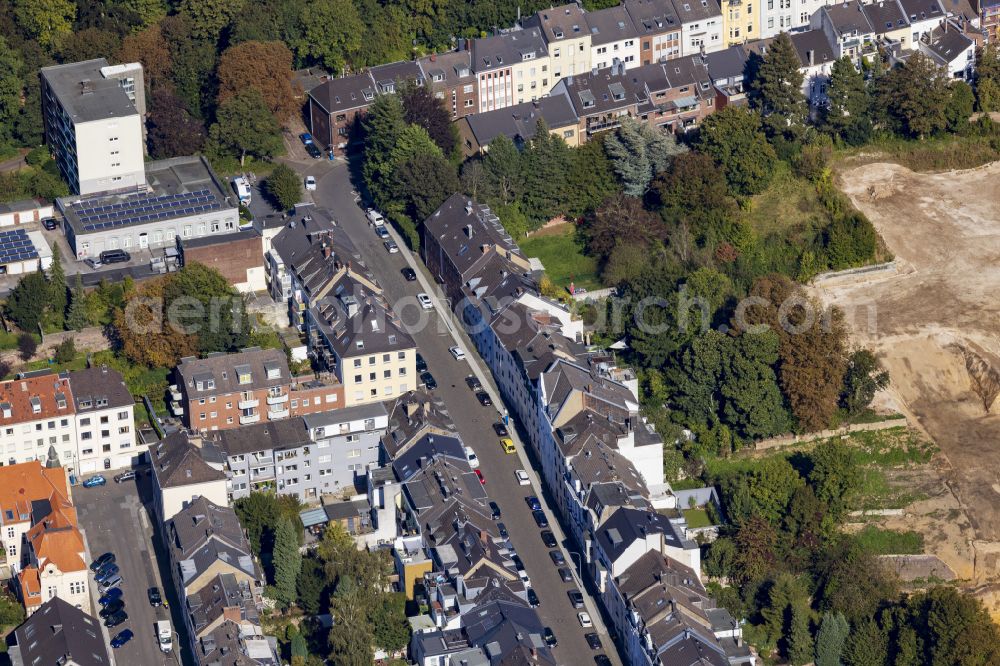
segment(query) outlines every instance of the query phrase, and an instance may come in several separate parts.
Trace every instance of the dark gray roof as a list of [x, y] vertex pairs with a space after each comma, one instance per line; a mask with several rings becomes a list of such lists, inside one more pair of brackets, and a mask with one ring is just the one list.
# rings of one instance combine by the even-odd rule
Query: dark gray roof
[[502, 253], [522, 255], [520, 249], [502, 226], [497, 216], [485, 205], [472, 202], [467, 196], [456, 193], [450, 197], [430, 216], [424, 222], [424, 234], [434, 237], [461, 277], [463, 283], [479, 273], [482, 266], [488, 261], [490, 253], [484, 253], [480, 248], [485, 244], [496, 244]]
[[245, 580], [240, 581], [232, 573], [222, 573], [210, 581], [202, 589], [187, 597], [185, 603], [191, 616], [196, 633], [201, 633], [202, 629], [214, 623], [228, 610], [227, 617], [234, 619], [233, 614], [238, 613], [241, 622], [259, 624], [260, 619], [253, 592]]
[[684, 24], [705, 20], [714, 17], [719, 17], [721, 20], [721, 10], [718, 0], [672, 0], [676, 12], [680, 20]]
[[138, 113], [135, 105], [129, 98], [118, 79], [104, 77], [100, 69], [109, 65], [105, 58], [41, 68], [41, 73], [65, 110], [78, 123], [86, 122], [115, 117], [127, 117]]
[[833, 48], [825, 32], [821, 28], [798, 33], [794, 33], [790, 35], [803, 67], [810, 66], [809, 58], [812, 53], [812, 65], [820, 65], [826, 63], [831, 63], [836, 59]]
[[683, 548], [685, 543], [678, 530], [664, 515], [651, 511], [644, 511], [628, 508], [619, 508], [597, 529], [596, 538], [603, 550], [613, 562], [637, 539], [644, 539], [646, 535], [655, 533], [663, 535], [664, 542], [668, 545], [677, 548]]
[[639, 35], [655, 35], [680, 30], [681, 24], [676, 11], [670, 0], [625, 0], [624, 7], [633, 21], [636, 30]]
[[887, 32], [898, 30], [907, 26], [908, 22], [899, 4], [894, 0], [880, 0], [863, 5], [864, 11], [873, 27], [876, 34], [883, 34]]
[[309, 96], [330, 114], [368, 107], [374, 100], [375, 94], [375, 84], [369, 72], [328, 80], [309, 91]]
[[382, 402], [362, 404], [305, 415], [301, 417], [307, 429], [311, 430], [317, 427], [325, 427], [340, 424], [344, 424], [354, 421], [370, 419], [386, 416], [387, 412]]
[[827, 14], [836, 33], [842, 36], [849, 35], [855, 32], [859, 35], [868, 34], [874, 32], [874, 28], [861, 8], [861, 3], [857, 0], [840, 4], [830, 5], [821, 9]]
[[582, 36], [588, 29], [586, 15], [581, 6], [575, 3], [572, 3], [546, 9], [542, 9], [527, 19], [526, 25], [539, 27], [546, 42], [551, 43]]
[[592, 44], [596, 46], [625, 39], [638, 37], [639, 33], [628, 13], [623, 6], [617, 5], [586, 14], [587, 25], [592, 37]]
[[470, 115], [466, 117], [469, 127], [479, 146], [486, 146], [499, 136], [504, 135], [513, 140], [526, 142], [534, 137], [539, 118], [544, 120], [550, 129], [576, 125], [578, 120], [573, 107], [564, 95], [555, 95], [492, 111]]
[[182, 248], [194, 248], [209, 247], [217, 245], [222, 246], [232, 242], [237, 242], [252, 238], [260, 238], [260, 234], [255, 230], [249, 229], [226, 234], [187, 238], [181, 238], [180, 241]]
[[406, 82], [420, 84], [423, 80], [423, 74], [418, 63], [414, 61], [399, 61], [374, 66], [369, 69], [372, 78], [375, 82], [379, 92], [393, 92], [396, 84]]
[[239, 455], [257, 451], [297, 448], [311, 443], [308, 430], [302, 417], [272, 421], [231, 429], [213, 431], [207, 434], [222, 452], [229, 456]]
[[396, 400], [391, 407], [387, 430], [381, 441], [383, 449], [391, 461], [402, 451], [426, 433], [436, 433], [442, 435], [456, 435], [455, 427], [442, 400], [426, 392], [420, 390], [409, 392]]
[[940, 3], [936, 0], [898, 0], [906, 17], [912, 22], [917, 22], [932, 19], [939, 19], [945, 16]]
[[938, 28], [933, 31], [931, 43], [925, 46], [933, 58], [939, 61], [943, 66], [952, 62], [964, 52], [973, 44], [972, 40], [952, 24], [948, 29]]
[[193, 556], [207, 541], [217, 539], [237, 549], [245, 549], [249, 554], [249, 545], [245, 538], [242, 527], [233, 509], [216, 505], [203, 497], [196, 497], [185, 508], [168, 521], [173, 546], [180, 556], [175, 561]]
[[111, 662], [99, 622], [59, 597], [54, 597], [43, 604], [8, 637], [8, 642], [12, 645], [8, 651], [13, 666], [55, 666], [71, 656], [73, 663], [83, 666], [108, 666]]
[[544, 57], [547, 53], [544, 40], [538, 27], [529, 27], [522, 30], [516, 30], [480, 39], [474, 40], [472, 44], [472, 69], [477, 73], [508, 67], [516, 63]]
[[128, 389], [121, 374], [117, 371], [106, 366], [101, 366], [70, 372], [69, 379], [77, 413], [84, 413], [95, 410], [129, 406], [134, 404], [134, 399]]
[[198, 640], [195, 656], [198, 666], [279, 666], [281, 662], [277, 654], [277, 641], [271, 636], [241, 636], [241, 627], [232, 621], [225, 621], [216, 629]]
[[469, 471], [462, 440], [456, 436], [449, 436], [427, 433], [418, 439], [400, 455], [393, 460], [392, 465], [397, 477], [400, 481], [407, 481], [429, 463], [427, 462], [441, 456], [448, 456], [452, 458], [452, 464]]
[[219, 469], [215, 469], [206, 462], [206, 456], [221, 466], [223, 461], [214, 448], [199, 448], [190, 442], [188, 434], [181, 430], [168, 435], [162, 440], [149, 448], [152, 466], [159, 488], [179, 487], [227, 479], [225, 473]]
[[422, 58], [419, 62], [427, 85], [433, 86], [438, 85], [450, 86], [460, 82], [470, 82], [475, 79], [471, 69], [471, 53], [467, 49], [436, 54]]
[[461, 622], [471, 645], [482, 648], [493, 666], [516, 659], [516, 654], [525, 651], [529, 653], [533, 650], [538, 657], [533, 663], [556, 664], [554, 657], [542, 638], [543, 626], [535, 610], [518, 601], [497, 599], [479, 605], [462, 615]]
[[[288, 384], [291, 380], [286, 355], [280, 350], [254, 347], [230, 354], [222, 352], [210, 354], [204, 358], [186, 357], [181, 360], [175, 371], [179, 381], [186, 389], [188, 399], [206, 396], [257, 390]], [[250, 382], [240, 384], [240, 376], [250, 372]], [[208, 380], [214, 381], [214, 387], [208, 388]], [[198, 382], [203, 382], [202, 390], [197, 390]]]
[[598, 115], [628, 109], [636, 106], [647, 99], [644, 87], [635, 77], [634, 70], [625, 71], [623, 67], [610, 67], [600, 70], [595, 74], [589, 72], [560, 80], [556, 87], [556, 91], [565, 91], [573, 105], [576, 113], [579, 117]]
[[714, 82], [725, 83], [743, 79], [747, 57], [746, 51], [739, 45], [735, 45], [722, 50], [706, 54], [707, 65], [710, 75]]
[[374, 283], [374, 279], [346, 231], [333, 220], [331, 212], [323, 208], [308, 207], [303, 215], [297, 215], [283, 224], [284, 228], [272, 239], [272, 247], [286, 265], [295, 275], [300, 284], [309, 294], [320, 291], [332, 280], [337, 278], [342, 269], [349, 268], [352, 274]]

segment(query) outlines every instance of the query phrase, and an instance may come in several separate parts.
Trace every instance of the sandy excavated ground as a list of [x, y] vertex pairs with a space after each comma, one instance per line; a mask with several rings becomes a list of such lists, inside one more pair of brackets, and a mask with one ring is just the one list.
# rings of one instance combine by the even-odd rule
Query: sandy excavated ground
[[[891, 374], [892, 386], [883, 402], [903, 411], [938, 444], [944, 458], [937, 466], [950, 493], [938, 496], [938, 503], [919, 507], [909, 516], [927, 536], [928, 552], [938, 555], [960, 576], [976, 586], [996, 616], [1000, 617], [1000, 568], [1000, 399], [993, 404], [995, 414], [985, 414], [980, 400], [973, 392], [962, 349], [970, 350], [1000, 372], [1000, 163], [968, 171], [918, 175], [896, 164], [877, 163], [845, 168], [839, 175], [841, 188], [871, 220], [896, 258], [897, 271], [818, 284], [815, 289], [822, 301], [843, 307], [852, 326], [856, 342], [874, 348]], [[947, 502], [951, 492], [958, 500], [961, 516]]]

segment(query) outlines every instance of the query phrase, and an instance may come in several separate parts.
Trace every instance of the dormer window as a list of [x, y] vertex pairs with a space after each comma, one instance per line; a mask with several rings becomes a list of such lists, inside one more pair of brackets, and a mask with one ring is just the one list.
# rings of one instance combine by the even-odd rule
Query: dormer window
[[29, 401], [34, 414], [37, 414], [41, 412], [41, 400], [37, 397], [31, 397]]
[[106, 398], [99, 398], [97, 399], [96, 400], [96, 407], [107, 407], [108, 405], [108, 399]]
[[81, 399], [79, 405], [81, 409], [88, 409], [92, 407], [92, 401], [88, 398], [84, 399]]

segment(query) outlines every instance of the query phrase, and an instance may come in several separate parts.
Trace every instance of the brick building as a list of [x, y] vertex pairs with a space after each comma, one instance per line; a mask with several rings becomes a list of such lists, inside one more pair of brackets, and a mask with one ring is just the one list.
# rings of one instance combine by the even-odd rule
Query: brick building
[[264, 248], [262, 236], [253, 231], [240, 231], [228, 235], [200, 238], [186, 239], [181, 242], [181, 253], [185, 264], [196, 262], [219, 271], [236, 290], [242, 293], [262, 291], [266, 288], [264, 261]]
[[452, 120], [478, 112], [478, 100], [476, 78], [471, 69], [471, 53], [467, 50], [458, 50], [440, 54], [432, 54], [420, 60], [419, 63], [426, 83], [438, 98], [443, 99], [447, 108], [451, 111]]

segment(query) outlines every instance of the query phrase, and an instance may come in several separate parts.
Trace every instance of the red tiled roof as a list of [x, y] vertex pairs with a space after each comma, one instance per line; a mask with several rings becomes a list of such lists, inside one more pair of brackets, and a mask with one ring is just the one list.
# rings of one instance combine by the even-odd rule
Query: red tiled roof
[[74, 414], [74, 406], [69, 380], [65, 377], [53, 374], [48, 374], [40, 376], [0, 382], [0, 425], [6, 425]]

